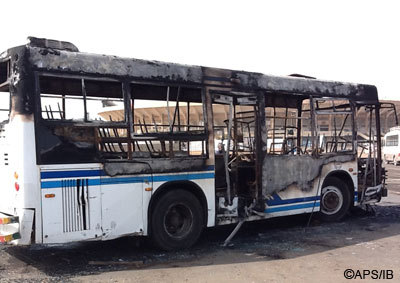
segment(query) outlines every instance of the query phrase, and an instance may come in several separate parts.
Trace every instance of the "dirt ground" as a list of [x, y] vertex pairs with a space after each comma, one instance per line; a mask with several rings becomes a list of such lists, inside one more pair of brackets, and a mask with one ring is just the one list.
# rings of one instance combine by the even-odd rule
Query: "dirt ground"
[[[105, 242], [82, 243], [48, 247], [38, 246], [24, 247], [0, 246], [0, 282], [50, 282], [54, 281], [99, 282], [217, 282], [225, 281], [234, 282], [345, 282], [344, 273], [346, 269], [361, 270], [393, 270], [393, 279], [384, 281], [400, 282], [400, 166], [386, 165], [389, 172], [389, 196], [367, 213], [359, 209], [354, 211], [340, 223], [321, 223], [313, 218], [310, 227], [306, 228], [309, 215], [289, 217], [257, 222], [246, 223], [234, 239], [232, 247], [222, 248], [221, 243], [229, 234], [233, 226], [214, 228], [204, 232], [198, 244], [189, 250], [181, 252], [164, 253], [153, 249], [142, 238], [126, 238]], [[351, 281], [368, 281], [373, 278], [367, 276], [365, 280], [356, 279]]]

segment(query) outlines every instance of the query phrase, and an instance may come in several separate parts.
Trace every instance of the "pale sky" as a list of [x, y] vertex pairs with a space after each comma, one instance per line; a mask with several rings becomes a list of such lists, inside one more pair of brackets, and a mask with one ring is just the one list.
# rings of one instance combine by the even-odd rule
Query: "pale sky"
[[69, 41], [75, 44], [81, 51], [145, 59], [259, 72], [273, 75], [304, 74], [322, 79], [373, 84], [377, 86], [381, 99], [400, 99], [397, 83], [400, 65], [400, 1], [258, 1], [105, 1], [28, 1], [14, 0], [1, 2], [2, 36], [0, 42], [0, 52], [17, 45], [25, 44], [28, 36], [32, 36]]

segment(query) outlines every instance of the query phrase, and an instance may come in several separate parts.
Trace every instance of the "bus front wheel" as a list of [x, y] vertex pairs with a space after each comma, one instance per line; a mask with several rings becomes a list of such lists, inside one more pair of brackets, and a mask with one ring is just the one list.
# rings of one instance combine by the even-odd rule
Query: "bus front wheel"
[[331, 222], [340, 220], [345, 216], [349, 209], [351, 204], [351, 196], [347, 184], [338, 178], [334, 177], [328, 177], [325, 182], [321, 192], [320, 211], [320, 218], [324, 221]]
[[150, 235], [153, 242], [156, 245], [160, 248], [167, 251], [187, 248], [191, 246], [197, 241], [201, 234], [203, 227], [203, 213], [200, 201], [190, 192], [180, 189], [176, 189], [166, 193], [159, 198], [153, 207], [151, 218], [151, 231]]

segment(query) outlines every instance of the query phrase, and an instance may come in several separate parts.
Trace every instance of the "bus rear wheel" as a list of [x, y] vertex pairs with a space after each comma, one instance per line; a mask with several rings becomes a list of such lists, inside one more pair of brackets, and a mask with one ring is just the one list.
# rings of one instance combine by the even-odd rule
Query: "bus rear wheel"
[[153, 207], [151, 218], [151, 238], [154, 244], [160, 248], [167, 251], [187, 248], [191, 246], [197, 241], [201, 234], [203, 227], [204, 220], [203, 215], [203, 210], [199, 200], [190, 192], [180, 189], [176, 189], [166, 193], [159, 198]]
[[320, 216], [321, 220], [329, 222], [339, 221], [345, 216], [349, 209], [351, 204], [351, 196], [347, 184], [338, 178], [334, 177], [328, 177], [326, 180], [321, 192], [320, 211]]

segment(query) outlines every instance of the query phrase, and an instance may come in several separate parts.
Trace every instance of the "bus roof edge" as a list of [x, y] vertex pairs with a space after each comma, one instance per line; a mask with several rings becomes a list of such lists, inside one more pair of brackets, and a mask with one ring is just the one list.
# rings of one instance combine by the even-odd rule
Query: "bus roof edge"
[[79, 49], [73, 44], [69, 42], [63, 41], [54, 40], [50, 39], [42, 38], [31, 37], [32, 36], [28, 37], [28, 45], [35, 47], [48, 48], [60, 50], [65, 50], [73, 52], [79, 52]]

